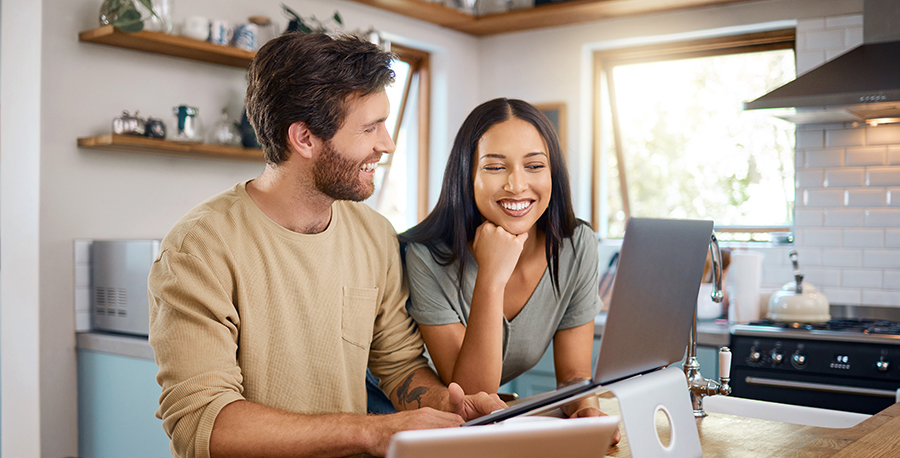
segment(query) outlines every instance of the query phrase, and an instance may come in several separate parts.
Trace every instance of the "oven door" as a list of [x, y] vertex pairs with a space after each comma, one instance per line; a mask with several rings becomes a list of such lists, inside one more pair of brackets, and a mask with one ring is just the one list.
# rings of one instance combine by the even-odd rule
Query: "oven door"
[[[732, 395], [739, 397], [788, 404], [870, 414], [875, 414], [897, 402], [900, 385], [897, 380], [900, 375], [900, 350], [896, 346], [862, 343], [810, 341], [742, 336], [732, 336], [731, 343], [734, 356], [731, 374]], [[894, 366], [885, 371], [878, 370], [877, 361], [895, 361]], [[794, 358], [795, 354], [803, 357]]]

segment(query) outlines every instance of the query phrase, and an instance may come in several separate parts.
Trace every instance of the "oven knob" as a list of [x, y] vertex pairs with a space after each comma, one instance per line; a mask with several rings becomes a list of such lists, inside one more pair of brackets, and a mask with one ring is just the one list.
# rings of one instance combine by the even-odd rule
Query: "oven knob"
[[761, 356], [759, 352], [757, 351], [751, 351], [749, 356], [749, 360], [752, 362], [757, 362], [759, 361]]
[[774, 363], [779, 364], [781, 363], [783, 359], [783, 355], [774, 351], [771, 354], [771, 358]]
[[792, 355], [792, 360], [795, 364], [799, 366], [803, 366], [805, 363], [805, 356], [800, 354], [796, 353]]
[[876, 366], [878, 370], [882, 372], [886, 372], [888, 370], [889, 366], [889, 362], [884, 360], [883, 358], [876, 362]]

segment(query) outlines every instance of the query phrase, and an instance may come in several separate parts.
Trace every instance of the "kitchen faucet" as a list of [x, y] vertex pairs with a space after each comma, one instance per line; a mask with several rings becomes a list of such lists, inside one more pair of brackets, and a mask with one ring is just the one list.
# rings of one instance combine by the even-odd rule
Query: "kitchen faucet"
[[[719, 351], [719, 382], [704, 378], [699, 371], [699, 363], [696, 357], [697, 343], [697, 310], [695, 306], [690, 341], [687, 351], [686, 363], [682, 366], [687, 380], [693, 409], [694, 417], [703, 417], [707, 415], [702, 406], [703, 397], [719, 394], [726, 395], [731, 394], [730, 377], [731, 353], [729, 347], [722, 347]], [[721, 253], [715, 233], [712, 233], [710, 241], [710, 249], [712, 261], [713, 279], [714, 288], [710, 296], [714, 302], [721, 303], [724, 297], [722, 290], [722, 264]]]

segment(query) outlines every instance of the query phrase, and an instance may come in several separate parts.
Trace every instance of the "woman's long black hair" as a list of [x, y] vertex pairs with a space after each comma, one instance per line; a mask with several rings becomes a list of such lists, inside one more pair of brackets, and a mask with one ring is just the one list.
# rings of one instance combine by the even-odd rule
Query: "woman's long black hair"
[[424, 244], [438, 263], [447, 266], [459, 259], [459, 287], [462, 292], [462, 281], [467, 259], [468, 241], [473, 240], [477, 229], [484, 219], [476, 206], [473, 181], [473, 161], [479, 140], [492, 126], [514, 118], [524, 120], [535, 127], [546, 144], [548, 149], [552, 186], [550, 203], [536, 223], [538, 229], [545, 233], [545, 253], [555, 289], [559, 290], [558, 272], [559, 264], [558, 258], [560, 245], [564, 238], [571, 238], [577, 223], [572, 204], [568, 175], [556, 132], [548, 118], [539, 110], [523, 100], [499, 98], [481, 104], [470, 113], [460, 128], [455, 138], [444, 174], [442, 190], [435, 208], [422, 222], [398, 236], [401, 242], [414, 242]]

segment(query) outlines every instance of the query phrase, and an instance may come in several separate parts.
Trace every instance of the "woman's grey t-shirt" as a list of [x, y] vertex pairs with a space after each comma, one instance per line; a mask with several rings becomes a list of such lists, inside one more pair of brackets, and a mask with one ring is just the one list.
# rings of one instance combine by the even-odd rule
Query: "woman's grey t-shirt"
[[[598, 294], [599, 280], [598, 249], [596, 236], [586, 224], [578, 224], [571, 239], [564, 239], [560, 246], [559, 261], [559, 295], [554, 288], [548, 266], [531, 296], [522, 309], [512, 320], [503, 319], [503, 361], [501, 385], [510, 381], [536, 365], [546, 351], [557, 330], [572, 328], [590, 322], [599, 312], [602, 305]], [[467, 263], [461, 296], [458, 287], [458, 261], [444, 267], [435, 260], [426, 246], [416, 243], [409, 243], [406, 254], [406, 264], [411, 298], [407, 305], [409, 313], [418, 323], [426, 325], [443, 325], [459, 322], [466, 326], [478, 267], [473, 256], [467, 251]]]

